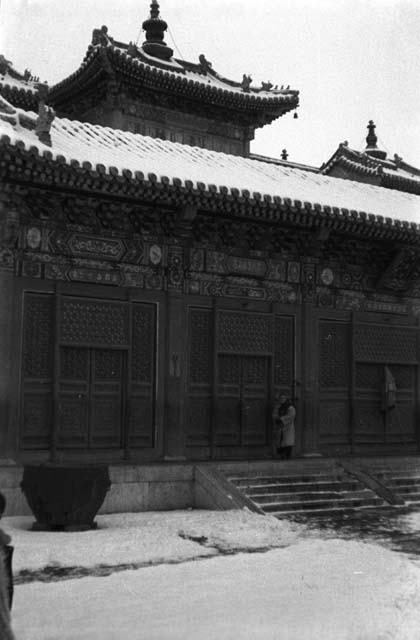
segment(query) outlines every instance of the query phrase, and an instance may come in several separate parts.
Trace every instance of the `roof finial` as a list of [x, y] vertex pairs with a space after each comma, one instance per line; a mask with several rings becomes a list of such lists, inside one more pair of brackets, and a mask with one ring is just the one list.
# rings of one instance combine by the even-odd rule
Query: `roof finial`
[[143, 50], [149, 55], [165, 60], [169, 60], [173, 54], [173, 50], [164, 43], [164, 34], [168, 27], [167, 23], [160, 18], [160, 8], [157, 0], [152, 0], [150, 7], [150, 17], [142, 23], [142, 27], [146, 34], [146, 39], [142, 46]]
[[286, 149], [283, 149], [281, 155], [281, 159], [285, 161], [287, 161], [288, 157], [288, 153]]
[[368, 136], [366, 137], [367, 147], [365, 148], [376, 149], [377, 147], [377, 137], [375, 133], [375, 130], [376, 126], [373, 121], [374, 120], [370, 120], [367, 126], [368, 130]]
[[366, 138], [367, 145], [365, 151], [365, 153], [372, 157], [385, 160], [387, 155], [386, 151], [383, 151], [377, 147], [378, 138], [375, 132], [376, 125], [374, 124], [373, 120], [370, 120], [367, 126], [368, 130], [368, 134]]
[[158, 3], [157, 0], [152, 0], [150, 7], [151, 11], [150, 16], [152, 19], [155, 19], [159, 17], [160, 8]]

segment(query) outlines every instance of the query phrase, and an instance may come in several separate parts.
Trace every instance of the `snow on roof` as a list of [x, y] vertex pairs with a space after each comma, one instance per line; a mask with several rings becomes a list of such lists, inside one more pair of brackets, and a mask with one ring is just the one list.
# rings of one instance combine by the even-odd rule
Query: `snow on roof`
[[[141, 47], [135, 49], [136, 52], [134, 56], [128, 52], [128, 47], [122, 43], [116, 43], [110, 41], [108, 47], [131, 59], [135, 64], [142, 63], [142, 65], [151, 69], [160, 68], [172, 75], [179, 77], [186, 77], [190, 80], [206, 85], [210, 85], [220, 89], [243, 94], [253, 97], [257, 97], [271, 100], [283, 97], [290, 98], [298, 95], [299, 91], [288, 88], [282, 88], [273, 87], [267, 90], [262, 87], [257, 87], [250, 84], [248, 91], [244, 91], [242, 83], [233, 81], [226, 78], [221, 75], [212, 68], [212, 64], [206, 60], [204, 66], [172, 57], [168, 60], [163, 60], [155, 57], [149, 54]], [[95, 50], [102, 45], [95, 45]]]
[[363, 173], [372, 173], [378, 175], [385, 175], [391, 178], [400, 178], [411, 182], [420, 183], [420, 170], [406, 163], [396, 153], [393, 159], [377, 157], [371, 154], [366, 150], [360, 151], [349, 147], [347, 143], [341, 143], [330, 159], [321, 166], [320, 171], [327, 174], [333, 166], [341, 162], [345, 159], [346, 164], [355, 171], [359, 171]]
[[404, 178], [404, 179], [412, 181], [420, 182], [420, 176], [413, 172], [395, 164], [395, 161], [393, 167], [389, 167], [383, 166], [383, 172], [391, 176]]
[[[149, 74], [155, 82], [166, 81], [174, 82], [178, 86], [202, 89], [206, 91], [212, 91], [212, 95], [234, 96], [236, 100], [241, 100], [246, 104], [253, 107], [262, 104], [284, 108], [292, 109], [298, 106], [299, 91], [293, 89], [272, 87], [268, 90], [262, 85], [258, 87], [251, 85], [245, 90], [242, 83], [230, 80], [217, 73], [207, 61], [205, 66], [173, 58], [163, 61], [148, 54], [141, 48], [134, 47], [133, 49], [123, 43], [117, 43], [108, 39], [107, 45], [101, 44], [90, 45], [83, 61], [78, 70], [51, 87], [50, 92], [53, 97], [76, 81], [80, 74], [87, 71], [92, 61], [104, 51], [109, 55], [111, 60], [120, 61], [131, 66], [134, 76], [139, 72]], [[126, 73], [125, 80], [132, 76]]]
[[35, 94], [37, 91], [36, 82], [32, 80], [28, 80], [18, 79], [13, 77], [8, 73], [4, 74], [0, 74], [0, 86], [6, 86], [20, 90], [28, 91]]
[[[41, 154], [47, 151], [55, 158], [62, 155], [68, 164], [73, 160], [104, 166], [107, 173], [112, 167], [121, 172], [125, 169], [156, 175], [159, 181], [163, 176], [172, 181], [177, 178], [184, 182], [191, 181], [195, 184], [216, 185], [218, 192], [223, 191], [222, 186], [228, 189], [247, 190], [252, 194], [256, 193], [305, 202], [369, 213], [386, 218], [420, 224], [420, 197], [413, 194], [315, 173], [293, 167], [269, 163], [152, 138], [133, 133], [66, 119], [55, 118], [51, 130], [52, 147], [42, 144], [36, 136], [35, 131], [27, 129], [19, 123], [19, 118], [2, 121], [0, 113], [0, 137], [6, 135], [14, 145], [20, 140], [28, 150], [36, 146]], [[22, 112], [28, 118], [28, 112]]]

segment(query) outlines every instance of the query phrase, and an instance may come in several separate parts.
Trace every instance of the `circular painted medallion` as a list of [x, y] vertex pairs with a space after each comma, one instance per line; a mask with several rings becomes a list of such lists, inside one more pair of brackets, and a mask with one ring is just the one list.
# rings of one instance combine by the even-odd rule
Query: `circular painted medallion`
[[149, 255], [150, 261], [153, 265], [157, 265], [161, 263], [162, 257], [162, 250], [160, 246], [155, 244], [150, 247], [149, 251]]
[[334, 279], [334, 276], [333, 271], [329, 268], [324, 268], [321, 273], [320, 277], [323, 284], [326, 285], [331, 285]]

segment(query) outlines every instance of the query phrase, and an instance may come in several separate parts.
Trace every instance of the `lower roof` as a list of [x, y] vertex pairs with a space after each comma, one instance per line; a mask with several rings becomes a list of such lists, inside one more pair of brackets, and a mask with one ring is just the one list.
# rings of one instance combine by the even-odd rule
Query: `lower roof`
[[354, 181], [331, 177], [285, 164], [272, 164], [252, 158], [235, 156], [148, 137], [133, 133], [56, 117], [51, 126], [51, 146], [41, 143], [35, 132], [36, 115], [9, 106], [7, 115], [3, 115], [0, 103], [0, 145], [8, 145], [45, 157], [52, 163], [57, 162], [115, 176], [121, 175], [136, 180], [136, 171], [145, 175], [154, 174], [153, 181], [176, 185], [188, 183], [190, 188], [235, 196], [242, 192], [249, 192], [247, 197], [258, 199], [265, 197], [287, 199], [320, 206], [362, 212], [376, 216], [420, 225], [420, 196]]
[[358, 151], [349, 147], [347, 143], [341, 143], [338, 148], [329, 160], [321, 166], [320, 171], [324, 174], [329, 175], [337, 165], [342, 167], [349, 172], [349, 176], [374, 176], [378, 179], [378, 183], [387, 187], [420, 195], [420, 170], [403, 161], [396, 153], [393, 159], [385, 157], [377, 157], [367, 150], [363, 151]]

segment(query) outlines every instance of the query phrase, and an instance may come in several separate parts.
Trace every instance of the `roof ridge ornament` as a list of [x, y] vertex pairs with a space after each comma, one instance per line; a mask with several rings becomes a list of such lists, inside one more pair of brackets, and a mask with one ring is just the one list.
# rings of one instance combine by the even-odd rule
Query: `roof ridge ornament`
[[266, 82], [262, 81], [261, 86], [261, 90], [264, 91], [271, 91], [271, 89], [275, 86], [269, 81]]
[[242, 83], [241, 81], [242, 90], [245, 92], [249, 92], [252, 81], [252, 79], [251, 75], [243, 74]]
[[45, 104], [46, 102], [48, 90], [48, 85], [44, 84], [38, 84], [39, 94], [39, 103], [38, 116], [36, 121], [35, 134], [42, 143], [48, 146], [52, 145], [50, 132], [52, 123], [55, 117], [55, 110]]
[[98, 45], [103, 46], [107, 46], [113, 43], [113, 39], [108, 33], [108, 28], [106, 25], [102, 25], [101, 28], [97, 28], [93, 30], [92, 34], [92, 38], [91, 45], [95, 46]]
[[212, 63], [206, 59], [205, 55], [200, 53], [199, 58], [199, 64], [201, 69], [203, 73], [208, 74], [206, 73], [212, 70]]
[[146, 35], [146, 39], [142, 46], [143, 51], [149, 55], [164, 60], [169, 60], [173, 55], [173, 49], [166, 45], [164, 38], [164, 34], [168, 27], [167, 23], [162, 19], [160, 17], [160, 8], [157, 0], [152, 0], [150, 7], [150, 17], [143, 22], [142, 27]]
[[394, 162], [397, 168], [400, 168], [403, 161], [403, 158], [396, 153], [394, 155]]

